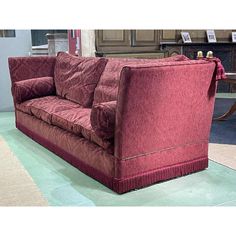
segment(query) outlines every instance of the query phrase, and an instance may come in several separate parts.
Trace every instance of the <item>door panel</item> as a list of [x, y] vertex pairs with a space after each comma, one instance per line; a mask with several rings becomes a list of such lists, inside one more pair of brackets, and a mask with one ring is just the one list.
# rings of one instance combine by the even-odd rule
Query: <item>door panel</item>
[[176, 30], [160, 30], [160, 38], [161, 42], [176, 42], [177, 40], [177, 36], [176, 38], [177, 33]]
[[99, 47], [100, 46], [130, 46], [130, 41], [129, 30], [99, 30], [95, 33], [97, 33], [97, 38]]
[[158, 34], [158, 30], [133, 30], [132, 33], [132, 45], [135, 46], [153, 46], [158, 45], [159, 39]]

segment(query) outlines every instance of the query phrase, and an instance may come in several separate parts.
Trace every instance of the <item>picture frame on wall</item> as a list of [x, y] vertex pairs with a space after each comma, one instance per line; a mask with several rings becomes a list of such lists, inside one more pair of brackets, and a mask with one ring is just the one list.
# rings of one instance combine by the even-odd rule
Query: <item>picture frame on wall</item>
[[206, 31], [207, 35], [207, 38], [209, 43], [213, 43], [217, 42], [215, 32], [214, 30], [208, 30]]
[[232, 32], [232, 42], [236, 42], [236, 32]]
[[189, 32], [181, 32], [181, 36], [184, 43], [192, 43], [192, 42]]

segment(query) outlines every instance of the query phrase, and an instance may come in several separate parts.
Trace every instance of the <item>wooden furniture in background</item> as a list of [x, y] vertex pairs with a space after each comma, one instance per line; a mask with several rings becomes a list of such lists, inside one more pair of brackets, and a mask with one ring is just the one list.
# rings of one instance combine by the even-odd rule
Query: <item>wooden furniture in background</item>
[[96, 34], [96, 56], [117, 57], [127, 57], [148, 58], [162, 58], [168, 56], [165, 51], [160, 51], [159, 48], [160, 42], [159, 30], [96, 30], [95, 34]]
[[[181, 45], [183, 42], [181, 36], [181, 30], [145, 30], [140, 29], [140, 30], [95, 30], [96, 38], [96, 53], [100, 55], [108, 53], [132, 53], [153, 52], [158, 52], [163, 49], [162, 45], [165, 44], [167, 45], [171, 43], [175, 43], [174, 49], [171, 47], [166, 48], [168, 53], [167, 52], [166, 56], [170, 56], [174, 53], [175, 54], [181, 54]], [[189, 32], [193, 43], [207, 43], [206, 30], [196, 30], [186, 29], [183, 31]], [[216, 37], [218, 42], [225, 43], [231, 43], [232, 39], [231, 35], [233, 30], [215, 30]]]
[[[224, 67], [226, 71], [236, 71], [236, 43], [229, 42], [225, 42], [209, 43], [203, 42], [205, 43], [190, 43], [186, 44], [182, 43], [161, 43], [161, 50], [164, 50], [170, 53], [168, 55], [183, 54], [192, 59], [196, 58], [198, 50], [199, 51], [203, 51], [203, 55], [206, 56], [207, 51], [212, 51], [214, 52], [214, 56], [220, 58]], [[232, 92], [236, 91], [236, 85], [222, 82], [224, 81], [219, 81], [218, 86], [218, 92]]]
[[[232, 31], [236, 31], [236, 30], [215, 30], [217, 41], [217, 43], [208, 43], [207, 41], [206, 30], [196, 30], [186, 29], [183, 31], [189, 32], [193, 43], [184, 44], [181, 37], [181, 30], [95, 30], [96, 38], [96, 56], [115, 57], [125, 57], [148, 58], [161, 58], [181, 54], [183, 54], [192, 59], [196, 58], [197, 51], [203, 51], [205, 56], [207, 51], [213, 51], [215, 56], [220, 58], [224, 66], [226, 71], [236, 71], [236, 43], [232, 43]], [[232, 92], [236, 91], [236, 85], [231, 85], [220, 81], [218, 85], [218, 92]]]
[[[224, 121], [234, 113], [236, 112], [236, 101], [230, 108], [227, 112], [220, 116], [221, 117], [214, 118], [214, 120], [219, 121]], [[222, 81], [226, 82], [224, 83], [235, 84], [236, 86], [236, 73], [226, 73], [227, 79]]]

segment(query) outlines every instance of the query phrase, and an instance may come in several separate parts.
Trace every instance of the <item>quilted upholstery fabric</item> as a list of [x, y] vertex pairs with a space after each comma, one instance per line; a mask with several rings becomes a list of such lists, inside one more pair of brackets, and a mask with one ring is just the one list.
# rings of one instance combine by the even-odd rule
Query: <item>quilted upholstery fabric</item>
[[77, 104], [68, 100], [62, 99], [56, 96], [46, 96], [48, 97], [37, 98], [26, 101], [18, 105], [17, 104], [17, 109], [26, 113], [29, 114], [36, 116], [37, 118], [42, 120], [50, 124], [51, 124], [52, 114], [59, 111], [68, 110], [73, 108], [80, 107], [81, 106]]
[[[57, 110], [57, 101], [49, 102], [53, 106], [49, 109], [39, 104], [38, 107], [51, 114], [51, 122], [55, 122], [54, 115], [58, 124], [51, 125], [35, 117], [16, 110], [16, 126], [32, 138], [51, 150], [87, 174], [120, 193], [139, 188], [161, 181], [198, 171], [207, 168], [208, 158], [207, 160], [208, 141], [214, 103], [214, 97], [217, 83], [214, 74], [216, 70], [215, 62], [205, 61], [191, 61], [167, 62], [141, 65], [137, 63], [123, 68], [119, 80], [119, 88], [116, 111], [115, 144], [113, 155], [110, 154], [109, 149], [102, 148], [94, 143], [96, 138], [89, 122], [90, 110], [86, 109], [80, 112], [81, 106], [73, 107], [68, 110]], [[27, 105], [31, 114], [31, 103], [42, 99], [37, 98], [15, 105], [20, 106]], [[81, 124], [76, 127], [72, 125], [77, 122], [77, 117]], [[70, 131], [75, 130], [81, 134], [76, 134]], [[69, 132], [64, 128], [68, 126]], [[80, 136], [88, 137], [86, 139]]]
[[12, 58], [12, 57], [8, 59], [10, 75], [11, 77], [12, 84], [17, 81], [25, 80], [28, 79], [41, 77], [52, 76], [54, 75], [55, 57], [45, 56], [40, 56], [36, 57], [16, 57]]
[[39, 77], [41, 78], [36, 78], [25, 80], [19, 81], [14, 83], [12, 89], [16, 103], [20, 103], [31, 99], [46, 96], [53, 95], [55, 94], [55, 90], [54, 81], [52, 77]]
[[56, 59], [55, 71], [54, 75], [56, 90], [57, 95], [70, 100], [78, 103], [84, 107], [91, 107], [93, 100], [94, 92], [95, 88], [106, 65], [107, 59], [103, 58], [85, 57], [77, 57], [60, 51]]
[[80, 107], [78, 108], [74, 108], [69, 110], [56, 112], [52, 115], [52, 124], [64, 129], [77, 135], [83, 136], [84, 138], [97, 144], [101, 147], [105, 149], [109, 149], [111, 146], [111, 142], [103, 140], [103, 139], [97, 136], [92, 128], [90, 121], [90, 117], [91, 109], [87, 108]]
[[117, 100], [118, 89], [120, 77], [120, 73], [123, 67], [124, 66], [141, 65], [145, 64], [146, 65], [151, 63], [152, 64], [168, 61], [183, 61], [190, 60], [190, 59], [183, 55], [179, 55], [175, 56], [161, 59], [145, 59], [123, 58], [109, 58], [107, 64], [103, 73], [102, 74], [97, 87], [96, 88], [94, 94], [94, 99], [93, 104], [95, 104], [109, 101], [113, 101]]
[[145, 155], [153, 154], [164, 150], [167, 148], [175, 148], [188, 145], [192, 145], [196, 143], [204, 143], [208, 142], [211, 124], [214, 102], [214, 93], [210, 97], [209, 92], [212, 88], [216, 89], [213, 77], [213, 73], [215, 69], [215, 63], [207, 61], [197, 60], [199, 61], [169, 62], [163, 62], [156, 66], [124, 67], [122, 73], [117, 104], [115, 138], [115, 156], [123, 159]]
[[30, 105], [29, 102], [31, 100], [27, 100], [29, 101], [26, 101], [22, 103], [18, 104], [19, 103], [15, 103], [15, 109], [28, 114], [31, 115]]
[[62, 129], [52, 125], [48, 125], [47, 123], [40, 120], [33, 116], [31, 116], [19, 111], [15, 111], [17, 112], [17, 122], [26, 127], [32, 132], [33, 132], [48, 140], [55, 145], [66, 151], [74, 157], [73, 161], [75, 162], [77, 158], [82, 161], [86, 164], [100, 171], [106, 175], [110, 176], [114, 176], [114, 159], [112, 155], [108, 153], [108, 152], [92, 142], [88, 141], [84, 138]]
[[91, 124], [96, 134], [100, 137], [104, 139], [107, 139], [114, 138], [115, 126], [116, 105], [117, 103], [116, 101], [112, 101], [110, 102], [106, 102], [93, 105], [90, 118], [91, 122]]

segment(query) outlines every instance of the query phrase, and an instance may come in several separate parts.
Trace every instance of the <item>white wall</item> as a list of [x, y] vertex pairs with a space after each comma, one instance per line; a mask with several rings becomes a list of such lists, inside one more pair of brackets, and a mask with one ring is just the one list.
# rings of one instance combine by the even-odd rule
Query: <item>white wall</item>
[[13, 109], [13, 102], [11, 92], [11, 84], [9, 75], [8, 64], [8, 57], [17, 56], [28, 56], [30, 51], [31, 51], [31, 31], [29, 30], [16, 30], [16, 37], [12, 38], [1, 38], [0, 36], [0, 111], [12, 111]]
[[95, 56], [95, 30], [81, 30], [81, 38], [82, 52], [82, 56], [91, 57]]

